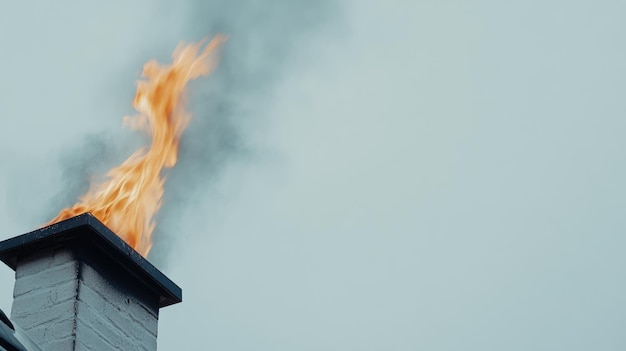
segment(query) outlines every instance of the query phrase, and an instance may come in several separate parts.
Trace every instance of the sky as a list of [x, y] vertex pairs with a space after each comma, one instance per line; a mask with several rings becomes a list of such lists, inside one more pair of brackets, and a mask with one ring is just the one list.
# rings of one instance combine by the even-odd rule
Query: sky
[[[118, 1], [94, 4], [73, 0], [4, 3], [0, 17], [0, 240], [38, 228], [89, 186], [89, 177], [118, 163], [146, 140], [122, 128], [122, 116], [133, 114], [131, 104], [142, 63], [153, 58], [166, 61], [179, 40], [193, 41], [219, 33], [230, 35], [216, 73], [192, 84], [189, 99], [194, 118], [182, 141], [179, 165], [170, 172], [150, 259], [183, 289], [184, 302], [161, 310], [158, 349], [263, 350], [617, 350], [626, 349], [626, 282], [625, 267], [626, 157], [626, 64], [624, 1], [351, 0]], [[11, 310], [13, 271], [0, 267], [0, 309]]]

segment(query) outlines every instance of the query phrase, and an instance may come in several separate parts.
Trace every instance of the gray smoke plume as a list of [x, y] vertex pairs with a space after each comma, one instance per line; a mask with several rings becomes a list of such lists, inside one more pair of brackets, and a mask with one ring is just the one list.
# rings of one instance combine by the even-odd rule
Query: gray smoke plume
[[155, 235], [155, 244], [151, 258], [162, 264], [171, 245], [181, 245], [181, 236], [190, 235], [195, 231], [185, 225], [186, 233], [180, 233], [180, 211], [192, 211], [196, 204], [203, 201], [207, 189], [225, 164], [234, 158], [250, 155], [251, 150], [241, 129], [252, 118], [256, 124], [264, 118], [264, 111], [273, 86], [285, 71], [289, 58], [298, 42], [306, 40], [311, 30], [331, 20], [335, 5], [328, 0], [314, 2], [302, 0], [261, 1], [249, 0], [227, 1], [222, 0], [212, 1], [199, 0], [192, 3], [189, 23], [192, 40], [219, 33], [229, 35], [229, 41], [224, 45], [218, 70], [206, 81], [195, 82], [190, 100], [193, 120], [181, 142], [179, 164], [170, 173], [164, 198], [164, 206], [159, 215], [159, 223]]
[[[167, 263], [167, 256], [172, 245], [181, 245], [181, 238], [193, 234], [194, 230], [186, 223], [182, 234], [182, 214], [197, 208], [198, 204], [208, 201], [206, 192], [228, 162], [254, 153], [242, 132], [246, 124], [253, 119], [255, 124], [263, 124], [264, 112], [273, 86], [282, 76], [296, 46], [307, 39], [307, 35], [320, 26], [331, 21], [338, 9], [330, 0], [322, 0], [313, 2], [301, 0], [264, 2], [252, 0], [222, 1], [198, 1], [190, 1], [187, 37], [180, 40], [195, 41], [220, 33], [228, 35], [229, 39], [222, 48], [220, 63], [217, 70], [209, 77], [192, 83], [188, 99], [193, 118], [181, 141], [178, 164], [168, 172], [163, 205], [158, 215], [151, 260], [161, 266]], [[87, 142], [62, 158], [64, 183], [53, 203], [68, 206], [75, 202], [77, 197], [88, 189], [90, 177], [111, 167], [130, 154], [128, 135], [123, 136], [124, 142], [112, 144], [110, 135], [88, 136]], [[76, 153], [77, 149], [82, 149], [83, 153]]]

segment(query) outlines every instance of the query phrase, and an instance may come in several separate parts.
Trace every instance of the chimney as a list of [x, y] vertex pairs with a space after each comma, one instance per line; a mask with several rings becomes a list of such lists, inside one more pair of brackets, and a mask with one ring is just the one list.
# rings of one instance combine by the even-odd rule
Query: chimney
[[157, 349], [157, 332], [159, 309], [182, 301], [181, 289], [92, 215], [83, 214], [38, 230], [0, 242], [0, 259], [15, 271], [14, 299], [10, 318], [43, 350], [96, 350], [153, 351]]

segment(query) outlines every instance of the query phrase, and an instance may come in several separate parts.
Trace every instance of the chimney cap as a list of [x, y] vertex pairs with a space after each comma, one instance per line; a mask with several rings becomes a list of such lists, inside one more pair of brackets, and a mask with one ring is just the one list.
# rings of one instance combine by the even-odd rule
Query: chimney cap
[[148, 289], [159, 296], [159, 308], [182, 302], [182, 289], [172, 281], [90, 213], [85, 213], [31, 232], [0, 242], [0, 260], [14, 270], [16, 269], [18, 257], [24, 254], [54, 246], [78, 244], [95, 254], [102, 254], [134, 277]]

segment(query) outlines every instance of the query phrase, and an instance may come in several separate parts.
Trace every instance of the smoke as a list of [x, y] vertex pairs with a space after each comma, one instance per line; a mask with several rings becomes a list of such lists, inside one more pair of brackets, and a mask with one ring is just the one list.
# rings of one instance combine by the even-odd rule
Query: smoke
[[[224, 1], [198, 1], [187, 3], [188, 27], [183, 29], [183, 40], [195, 41], [221, 33], [228, 35], [230, 40], [223, 46], [219, 68], [207, 79], [200, 79], [192, 84], [188, 100], [193, 119], [181, 141], [178, 164], [168, 172], [163, 205], [156, 219], [157, 223], [150, 259], [160, 266], [166, 265], [172, 248], [182, 244], [186, 237], [199, 231], [186, 221], [185, 216], [201, 216], [210, 218], [211, 214], [198, 211], [212, 200], [208, 192], [228, 164], [237, 160], [250, 160], [260, 153], [247, 130], [261, 129], [267, 120], [266, 111], [272, 97], [272, 88], [287, 72], [290, 58], [310, 37], [313, 30], [332, 21], [338, 10], [337, 5], [328, 0], [312, 2], [300, 0], [263, 2], [252, 0]], [[61, 158], [61, 173], [62, 185], [53, 200], [46, 218], [54, 216], [59, 209], [70, 205], [89, 188], [90, 179], [124, 160], [139, 144], [132, 139], [137, 137], [137, 133], [128, 133], [115, 137], [105, 132], [88, 136], [83, 142], [72, 145]], [[155, 56], [161, 61], [168, 61], [159, 54], [171, 50], [164, 41]], [[145, 47], [140, 54], [148, 54]], [[153, 57], [143, 57], [144, 62]]]
[[314, 1], [296, 0], [266, 1], [246, 0], [228, 1], [222, 0], [210, 1], [199, 0], [191, 2], [188, 33], [192, 40], [219, 33], [228, 34], [229, 40], [223, 47], [219, 68], [208, 80], [201, 80], [192, 85], [190, 102], [194, 117], [181, 142], [179, 163], [170, 173], [156, 231], [154, 237], [155, 241], [151, 258], [161, 264], [165, 263], [170, 247], [185, 242], [184, 237], [198, 231], [187, 224], [182, 234], [179, 228], [183, 227], [184, 212], [191, 211], [192, 216], [212, 217], [209, 213], [192, 212], [202, 204], [211, 201], [206, 191], [220, 175], [222, 170], [229, 162], [254, 158], [256, 152], [260, 152], [251, 140], [255, 137], [247, 133], [251, 124], [260, 127], [266, 122], [266, 110], [272, 98], [273, 85], [287, 72], [290, 57], [302, 42], [306, 42], [315, 29], [330, 22], [338, 9], [334, 3], [328, 0]]
[[[74, 190], [84, 188], [90, 172], [111, 167], [132, 153], [137, 133], [121, 132], [120, 117], [129, 114], [134, 82], [143, 62], [153, 57], [164, 63], [179, 40], [193, 41], [220, 32], [231, 35], [216, 74], [194, 83], [189, 99], [194, 118], [182, 141], [180, 163], [169, 174], [152, 260], [160, 266], [179, 251], [166, 273], [185, 290], [185, 303], [163, 310], [159, 328], [159, 346], [164, 349], [184, 346], [194, 349], [263, 350], [392, 350], [614, 349], [626, 342], [620, 329], [626, 310], [623, 274], [626, 224], [624, 141], [624, 51], [617, 43], [623, 38], [625, 2], [349, 1], [345, 9], [327, 1], [236, 1], [154, 2], [40, 2], [12, 2], [11, 11], [0, 11], [0, 42], [5, 49], [0, 67], [0, 114], [5, 122], [0, 129], [0, 198], [0, 233], [6, 237], [21, 233], [49, 217], [31, 218], [33, 208], [45, 207], [60, 183]], [[348, 27], [348, 37], [329, 44], [320, 41], [329, 31]], [[11, 284], [1, 284], [0, 303], [5, 312], [11, 303]], [[267, 166], [265, 154], [280, 154], [286, 167]], [[60, 195], [54, 210], [76, 201]], [[1, 281], [12, 282], [14, 272], [5, 267]], [[231, 198], [223, 183], [242, 190]], [[258, 141], [261, 133], [275, 144]], [[60, 154], [65, 172], [58, 172]], [[230, 179], [244, 173], [243, 181]]]
[[66, 153], [61, 155], [59, 161], [61, 165], [61, 178], [63, 183], [62, 190], [57, 193], [50, 202], [50, 205], [45, 207], [46, 218], [52, 218], [58, 213], [59, 209], [55, 205], [60, 203], [69, 205], [76, 202], [77, 198], [87, 192], [91, 183], [97, 175], [104, 174], [109, 166], [117, 160], [113, 157], [121, 152], [116, 152], [116, 146], [111, 136], [103, 133], [104, 134], [94, 134], [86, 136], [82, 142], [74, 144], [72, 149], [79, 149], [83, 151], [79, 153]]

